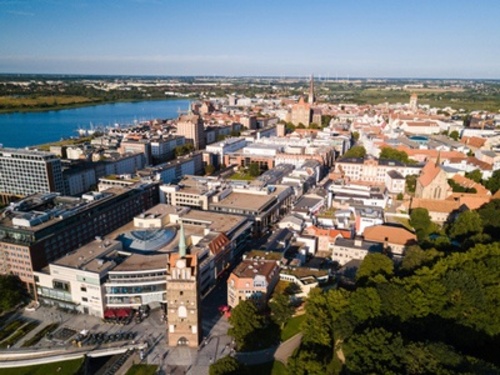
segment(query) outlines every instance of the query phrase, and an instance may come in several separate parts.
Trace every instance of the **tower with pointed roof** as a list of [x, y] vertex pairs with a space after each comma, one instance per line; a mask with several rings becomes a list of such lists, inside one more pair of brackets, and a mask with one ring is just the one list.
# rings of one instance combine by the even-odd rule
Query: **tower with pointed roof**
[[199, 268], [197, 255], [188, 253], [183, 222], [180, 223], [178, 253], [173, 253], [169, 255], [167, 263], [167, 285], [166, 289], [167, 309], [167, 317], [168, 323], [167, 330], [168, 346], [180, 346], [197, 347], [200, 345], [202, 334], [200, 301], [201, 301], [198, 289]]
[[309, 92], [308, 103], [311, 105], [315, 103], [314, 86], [314, 75], [312, 74], [311, 73], [310, 82]]

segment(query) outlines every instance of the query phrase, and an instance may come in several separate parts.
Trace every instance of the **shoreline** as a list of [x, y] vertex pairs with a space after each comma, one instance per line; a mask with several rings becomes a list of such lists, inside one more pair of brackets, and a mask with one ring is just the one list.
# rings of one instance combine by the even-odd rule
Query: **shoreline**
[[19, 113], [19, 114], [26, 113], [37, 113], [55, 111], [60, 111], [70, 109], [74, 109], [86, 107], [91, 107], [101, 105], [123, 103], [129, 103], [148, 102], [153, 101], [176, 100], [184, 100], [191, 101], [196, 99], [194, 98], [165, 97], [167, 98], [136, 99], [132, 99], [128, 100], [127, 99], [119, 100], [105, 100], [97, 102], [91, 101], [84, 103], [78, 103], [66, 105], [60, 105], [48, 108], [46, 107], [21, 108], [15, 109], [0, 109], [0, 115], [14, 114]]

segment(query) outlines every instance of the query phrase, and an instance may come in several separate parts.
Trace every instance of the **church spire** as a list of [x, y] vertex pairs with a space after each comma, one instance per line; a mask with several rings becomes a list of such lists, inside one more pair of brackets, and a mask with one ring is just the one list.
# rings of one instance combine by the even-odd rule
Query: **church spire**
[[178, 248], [180, 257], [183, 258], [186, 256], [186, 251], [187, 245], [186, 247], [186, 242], [183, 224], [181, 220], [180, 225], [180, 238]]
[[441, 157], [440, 153], [440, 149], [438, 152], [438, 154], [435, 165], [437, 166], [435, 167], [439, 167], [440, 165], [440, 155]]
[[314, 75], [312, 74], [311, 73], [310, 82], [309, 95], [308, 102], [311, 106], [315, 101], [314, 90]]

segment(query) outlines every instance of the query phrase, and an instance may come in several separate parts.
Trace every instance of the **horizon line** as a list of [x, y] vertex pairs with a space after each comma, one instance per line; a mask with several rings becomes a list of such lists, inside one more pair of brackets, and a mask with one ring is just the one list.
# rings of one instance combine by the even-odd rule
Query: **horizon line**
[[[0, 72], [0, 76], [52, 76], [75, 77], [161, 77], [184, 78], [234, 78], [275, 78], [279, 79], [294, 78], [302, 79], [308, 81], [312, 77], [303, 75], [234, 75], [200, 74], [185, 75], [167, 74], [134, 74], [80, 73], [24, 73]], [[340, 80], [344, 81], [363, 80], [368, 80], [372, 79], [377, 80], [432, 80], [455, 81], [483, 81], [487, 80], [494, 81], [500, 81], [500, 78], [460, 78], [422, 77], [387, 76], [337, 76], [333, 78], [329, 76], [318, 75], [313, 78], [314, 81], [328, 81], [334, 82]]]

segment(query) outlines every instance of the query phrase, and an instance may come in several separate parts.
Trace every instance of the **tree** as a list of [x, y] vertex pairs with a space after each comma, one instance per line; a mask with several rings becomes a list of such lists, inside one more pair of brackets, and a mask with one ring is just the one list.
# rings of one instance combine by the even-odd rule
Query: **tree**
[[19, 278], [13, 275], [0, 275], [0, 313], [13, 308], [23, 300], [24, 289]]
[[345, 345], [345, 353], [348, 358], [346, 365], [351, 374], [400, 374], [405, 373], [402, 364], [402, 360], [404, 356], [404, 346], [400, 333], [394, 334], [382, 328], [372, 328], [352, 336]]
[[294, 312], [294, 308], [291, 306], [289, 297], [283, 294], [276, 294], [273, 298], [269, 304], [271, 311], [271, 316], [274, 322], [282, 328], [287, 321], [291, 318]]
[[257, 334], [258, 330], [262, 329], [264, 325], [264, 319], [262, 315], [261, 316], [252, 300], [245, 300], [240, 302], [232, 311], [229, 320], [232, 326], [227, 333], [234, 338], [240, 350], [254, 347], [259, 340], [256, 334]]
[[500, 191], [500, 169], [497, 169], [497, 170], [493, 172], [492, 176], [487, 180], [485, 184], [488, 190], [490, 190], [494, 195], [499, 189]]
[[380, 275], [384, 278], [390, 278], [393, 274], [394, 265], [391, 259], [386, 256], [382, 254], [374, 253], [369, 253], [363, 260], [356, 274], [356, 278], [357, 282], [363, 282], [379, 280], [374, 278], [378, 275]]
[[478, 169], [476, 169], [470, 172], [466, 173], [465, 172], [465, 177], [470, 179], [476, 182], [477, 183], [481, 183], [482, 177], [482, 172]]
[[417, 236], [418, 240], [420, 241], [428, 237], [432, 232], [434, 226], [431, 220], [427, 209], [423, 208], [417, 208], [413, 209], [410, 215], [410, 225], [415, 229]]
[[420, 268], [424, 266], [428, 266], [432, 264], [443, 255], [443, 254], [434, 249], [424, 250], [418, 246], [412, 246], [406, 250], [405, 255], [402, 261], [400, 269], [406, 273], [411, 273]]
[[291, 282], [285, 289], [284, 293], [289, 296], [292, 295], [294, 295], [302, 292], [302, 289], [300, 285], [294, 282]]
[[359, 132], [355, 131], [353, 132], [352, 133], [352, 137], [355, 142], [357, 142], [359, 140], [360, 136]]
[[343, 158], [364, 158], [366, 155], [366, 149], [362, 146], [354, 146], [345, 153], [342, 157]]
[[452, 131], [449, 135], [449, 137], [456, 141], [458, 141], [459, 137], [460, 136], [458, 131], [456, 130]]
[[331, 121], [333, 117], [330, 115], [322, 115], [321, 118], [321, 126], [324, 128], [329, 126]]
[[379, 159], [384, 160], [393, 160], [398, 161], [405, 164], [416, 164], [416, 161], [409, 159], [408, 154], [404, 151], [400, 151], [390, 147], [383, 147], [380, 152]]
[[215, 171], [216, 170], [215, 166], [211, 164], [207, 164], [204, 169], [205, 169], [205, 174], [208, 175], [212, 175]]
[[245, 371], [244, 366], [233, 357], [229, 356], [225, 356], [214, 363], [210, 366], [209, 371], [209, 375], [238, 375]]
[[449, 235], [454, 239], [461, 241], [476, 234], [481, 233], [483, 228], [482, 223], [481, 217], [477, 211], [464, 211], [458, 215], [457, 219], [450, 225], [449, 230]]
[[260, 174], [260, 168], [258, 163], [252, 162], [249, 166], [249, 172], [250, 176], [255, 177], [259, 176]]
[[405, 177], [406, 189], [409, 193], [415, 193], [416, 187], [416, 183], [418, 176], [416, 175], [408, 175]]

